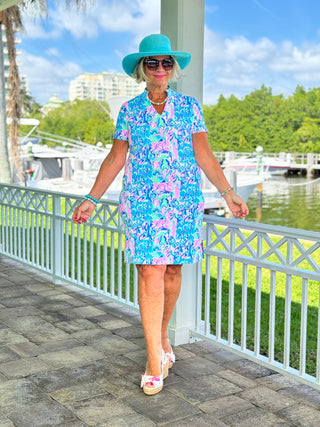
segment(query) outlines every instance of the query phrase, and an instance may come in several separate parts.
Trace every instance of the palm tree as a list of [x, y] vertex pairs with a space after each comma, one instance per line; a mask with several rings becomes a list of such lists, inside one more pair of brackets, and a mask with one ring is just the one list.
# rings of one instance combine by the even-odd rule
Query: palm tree
[[7, 107], [7, 111], [8, 115], [11, 119], [11, 123], [9, 128], [10, 148], [10, 157], [16, 171], [17, 177], [20, 182], [23, 181], [23, 173], [19, 158], [18, 141], [18, 123], [21, 116], [20, 87], [20, 81], [18, 69], [16, 62], [15, 33], [21, 26], [21, 18], [19, 8], [18, 6], [13, 6], [3, 11], [3, 23], [5, 27], [7, 43], [9, 63], [10, 63], [9, 70], [9, 77], [8, 81], [9, 89], [9, 95]]
[[[21, 8], [26, 6], [29, 3], [37, 3], [40, 9], [47, 13], [48, 9], [48, 0], [30, 0], [20, 2], [20, 5], [11, 6], [0, 13], [0, 108], [0, 182], [8, 183], [12, 182], [9, 158], [12, 160], [19, 181], [23, 181], [23, 173], [21, 164], [19, 159], [18, 138], [19, 120], [21, 116], [21, 107], [22, 103], [21, 94], [19, 73], [16, 61], [16, 54], [14, 34], [22, 28], [21, 13]], [[2, 26], [4, 26], [7, 40], [8, 54], [10, 65], [8, 82], [9, 92], [8, 104], [6, 108], [4, 77], [4, 69], [2, 35]], [[86, 4], [86, 0], [65, 0], [67, 8], [73, 3], [79, 8], [85, 8]], [[10, 140], [10, 157], [8, 156], [7, 139], [6, 110], [8, 115], [11, 119], [9, 134]]]

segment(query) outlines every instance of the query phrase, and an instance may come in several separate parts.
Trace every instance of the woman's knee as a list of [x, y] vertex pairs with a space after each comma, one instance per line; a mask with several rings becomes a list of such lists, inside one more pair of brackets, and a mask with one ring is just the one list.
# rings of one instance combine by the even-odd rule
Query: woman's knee
[[143, 278], [146, 279], [152, 277], [159, 277], [159, 278], [163, 277], [166, 271], [166, 266], [164, 265], [146, 265], [139, 264], [137, 267], [138, 275]]
[[181, 275], [181, 271], [182, 265], [177, 265], [171, 264], [173, 265], [167, 265], [166, 272], [166, 274], [172, 277], [179, 277]]

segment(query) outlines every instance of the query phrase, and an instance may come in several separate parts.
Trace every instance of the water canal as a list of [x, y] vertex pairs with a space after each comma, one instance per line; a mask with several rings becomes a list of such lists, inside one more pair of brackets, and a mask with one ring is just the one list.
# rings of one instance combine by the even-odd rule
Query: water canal
[[[250, 221], [255, 221], [263, 223], [313, 231], [320, 232], [320, 179], [314, 179], [303, 177], [282, 177], [278, 176], [265, 181], [262, 185], [262, 193], [257, 189], [253, 192], [247, 202], [250, 212], [247, 218]], [[261, 210], [258, 206], [261, 205]]]

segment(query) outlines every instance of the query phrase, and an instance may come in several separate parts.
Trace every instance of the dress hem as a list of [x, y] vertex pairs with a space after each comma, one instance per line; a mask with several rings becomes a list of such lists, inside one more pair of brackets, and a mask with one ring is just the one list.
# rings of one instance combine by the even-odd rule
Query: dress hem
[[133, 261], [129, 261], [125, 260], [124, 262], [127, 264], [140, 265], [188, 265], [197, 263], [203, 260], [203, 255], [200, 259], [196, 260], [183, 260], [171, 262], [160, 262], [162, 263], [152, 262], [153, 263], [147, 262]]

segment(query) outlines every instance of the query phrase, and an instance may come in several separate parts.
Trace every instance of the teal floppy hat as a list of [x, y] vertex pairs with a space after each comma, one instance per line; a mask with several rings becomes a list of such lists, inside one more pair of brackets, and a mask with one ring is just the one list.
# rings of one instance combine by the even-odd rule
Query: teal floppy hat
[[171, 44], [169, 38], [164, 35], [160, 34], [151, 34], [143, 39], [140, 43], [139, 48], [139, 52], [137, 53], [130, 54], [124, 57], [122, 62], [122, 66], [124, 70], [128, 75], [132, 75], [136, 66], [141, 59], [145, 57], [152, 56], [169, 55], [175, 58], [179, 65], [182, 70], [190, 63], [191, 58], [191, 54], [186, 52], [172, 51], [171, 48]]

